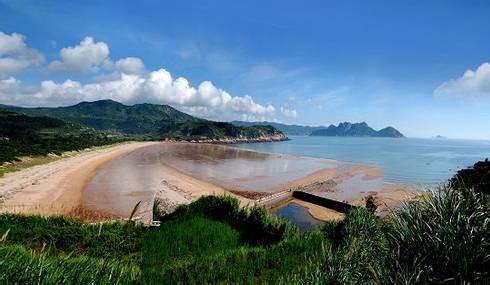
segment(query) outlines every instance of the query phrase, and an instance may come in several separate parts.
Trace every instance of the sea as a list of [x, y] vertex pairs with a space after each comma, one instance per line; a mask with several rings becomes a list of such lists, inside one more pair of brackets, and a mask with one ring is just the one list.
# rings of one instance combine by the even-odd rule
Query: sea
[[402, 138], [345, 137], [293, 136], [288, 141], [273, 143], [240, 144], [235, 146], [241, 148], [263, 152], [286, 154], [296, 156], [331, 159], [341, 161], [378, 166], [382, 170], [384, 181], [388, 183], [405, 184], [433, 185], [444, 183], [455, 174], [457, 170], [471, 166], [476, 162], [490, 157], [490, 141], [478, 140], [436, 139]]

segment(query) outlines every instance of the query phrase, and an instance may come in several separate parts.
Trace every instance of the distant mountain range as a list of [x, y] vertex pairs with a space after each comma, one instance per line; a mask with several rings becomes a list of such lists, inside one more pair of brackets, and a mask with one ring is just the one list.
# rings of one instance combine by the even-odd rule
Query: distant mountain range
[[313, 131], [310, 135], [313, 136], [342, 136], [365, 137], [389, 137], [396, 138], [405, 137], [399, 131], [392, 127], [387, 127], [377, 131], [368, 126], [366, 122], [356, 123], [343, 122], [337, 126], [331, 125], [327, 128]]
[[231, 123], [238, 126], [267, 125], [273, 126], [287, 135], [300, 135], [323, 136], [343, 136], [366, 137], [393, 137], [395, 138], [404, 137], [402, 133], [392, 127], [387, 127], [378, 131], [375, 130], [368, 126], [366, 122], [358, 123], [351, 123], [347, 122], [341, 123], [337, 126], [331, 125], [329, 127], [321, 126], [312, 126], [290, 125], [272, 122], [256, 122], [234, 121]]

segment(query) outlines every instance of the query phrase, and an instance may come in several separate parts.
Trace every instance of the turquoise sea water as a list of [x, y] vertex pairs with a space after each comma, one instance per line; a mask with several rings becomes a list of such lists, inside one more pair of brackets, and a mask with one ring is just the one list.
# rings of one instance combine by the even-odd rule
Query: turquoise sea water
[[444, 182], [452, 176], [457, 170], [473, 165], [476, 161], [490, 158], [490, 141], [435, 139], [425, 139], [403, 138], [399, 139], [389, 138], [326, 137], [292, 136], [289, 141], [273, 143], [239, 144], [238, 147], [264, 152], [279, 153], [300, 156], [324, 158], [357, 163], [375, 165], [381, 168], [384, 174], [384, 181], [392, 183], [415, 184], [434, 184]]

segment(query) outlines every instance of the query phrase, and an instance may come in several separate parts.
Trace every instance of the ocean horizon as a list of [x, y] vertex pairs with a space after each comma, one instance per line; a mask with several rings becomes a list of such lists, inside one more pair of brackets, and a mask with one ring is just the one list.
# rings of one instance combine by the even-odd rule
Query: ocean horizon
[[290, 140], [274, 143], [237, 144], [236, 147], [263, 152], [284, 154], [296, 156], [330, 159], [339, 161], [377, 166], [382, 170], [384, 182], [400, 184], [417, 184], [432, 185], [444, 183], [455, 174], [458, 170], [472, 166], [476, 162], [490, 157], [490, 141], [484, 140], [450, 139], [420, 138], [389, 138], [367, 137], [330, 137], [308, 136], [289, 136]]

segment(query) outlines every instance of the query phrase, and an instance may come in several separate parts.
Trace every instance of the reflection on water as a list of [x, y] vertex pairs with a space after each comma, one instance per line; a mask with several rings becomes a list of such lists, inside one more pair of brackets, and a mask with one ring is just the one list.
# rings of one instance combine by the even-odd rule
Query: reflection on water
[[341, 183], [335, 186], [335, 191], [331, 192], [319, 193], [315, 193], [317, 195], [336, 200], [341, 201], [352, 199], [365, 196], [370, 192], [375, 192], [380, 191], [383, 187], [383, 177], [367, 177], [362, 173], [349, 178]]
[[336, 167], [333, 163], [329, 164], [326, 160], [322, 159], [304, 158], [294, 158], [288, 156], [254, 152], [236, 148], [218, 145], [188, 144], [162, 144], [151, 147], [162, 163], [166, 163], [178, 169], [202, 180], [210, 182], [224, 187], [230, 189], [264, 192], [272, 191], [275, 186], [287, 183], [313, 173], [321, 169], [328, 167]]
[[294, 224], [298, 226], [299, 230], [302, 232], [314, 226], [322, 223], [323, 222], [314, 218], [309, 214], [308, 209], [297, 204], [293, 203], [290, 203], [273, 211], [272, 214], [276, 216], [290, 221]]
[[300, 178], [327, 167], [336, 167], [333, 163], [321, 159], [299, 158], [255, 152], [229, 147], [217, 145], [189, 144], [173, 144], [163, 143], [138, 149], [124, 156], [118, 158], [101, 167], [85, 189], [82, 199], [82, 206], [89, 208], [106, 211], [123, 216], [128, 216], [136, 203], [140, 201], [147, 202], [152, 200], [153, 194], [162, 188], [162, 182], [164, 174], [162, 165], [166, 164], [202, 180], [230, 189], [235, 189], [266, 192], [271, 191], [278, 186]]

